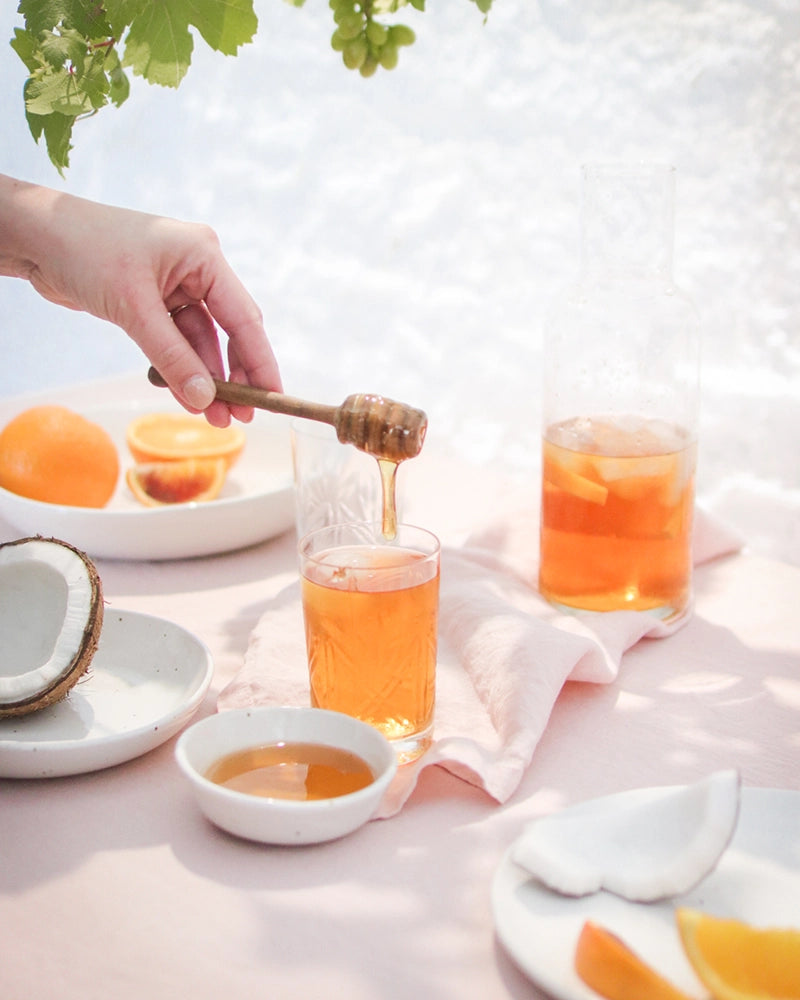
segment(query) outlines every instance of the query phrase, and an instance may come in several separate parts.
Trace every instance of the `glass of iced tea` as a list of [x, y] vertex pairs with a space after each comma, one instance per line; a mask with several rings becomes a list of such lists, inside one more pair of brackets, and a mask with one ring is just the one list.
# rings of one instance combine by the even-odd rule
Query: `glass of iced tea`
[[380, 523], [351, 523], [326, 526], [306, 534], [299, 543], [302, 596], [312, 705], [349, 714], [372, 724], [392, 742], [402, 763], [416, 758], [430, 745], [433, 728], [438, 617], [440, 546], [436, 536], [423, 529], [401, 523], [391, 542], [382, 536]]

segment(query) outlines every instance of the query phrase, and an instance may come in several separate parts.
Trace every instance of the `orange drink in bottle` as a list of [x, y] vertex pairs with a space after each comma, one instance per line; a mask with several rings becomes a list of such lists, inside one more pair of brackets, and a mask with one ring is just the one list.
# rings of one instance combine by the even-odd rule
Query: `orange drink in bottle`
[[411, 760], [430, 744], [434, 713], [437, 642], [439, 576], [439, 543], [430, 532], [399, 524], [396, 537], [389, 542], [380, 535], [380, 525], [333, 525], [310, 533], [300, 542], [301, 582], [312, 705], [353, 715], [375, 726], [395, 745], [401, 760]]
[[543, 466], [539, 580], [541, 592], [556, 606], [593, 611], [639, 610], [676, 624], [691, 613], [691, 539], [700, 384], [700, 325], [697, 310], [672, 279], [675, 169], [667, 164], [623, 162], [584, 165], [580, 266], [576, 279], [555, 297], [545, 319], [542, 373]]
[[630, 417], [576, 418], [546, 428], [543, 444], [542, 502], [539, 585], [544, 597], [556, 604], [596, 611], [624, 609], [653, 611], [665, 619], [675, 619], [688, 609], [691, 599], [690, 535], [692, 523], [696, 445], [689, 433], [664, 421]]

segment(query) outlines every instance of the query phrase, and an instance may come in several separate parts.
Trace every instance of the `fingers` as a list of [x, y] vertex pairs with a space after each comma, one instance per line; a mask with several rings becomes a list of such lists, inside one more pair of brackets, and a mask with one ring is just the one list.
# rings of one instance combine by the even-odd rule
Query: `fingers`
[[213, 280], [203, 297], [211, 315], [227, 334], [229, 338], [228, 352], [231, 370], [237, 380], [275, 391], [282, 391], [282, 386], [278, 365], [265, 331], [260, 310], [228, 264], [220, 254]]
[[136, 295], [122, 295], [120, 300], [136, 312], [134, 316], [122, 314], [117, 320], [144, 351], [182, 404], [195, 412], [203, 410], [211, 423], [226, 427], [232, 415], [245, 422], [253, 418], [252, 407], [232, 406], [214, 398], [213, 378], [224, 378], [224, 366], [219, 339], [219, 326], [227, 335], [230, 376], [233, 380], [272, 390], [282, 389], [278, 366], [264, 329], [260, 310], [224, 258], [215, 233], [209, 227], [158, 220], [159, 248], [156, 272], [158, 276], [151, 301], [142, 303], [142, 287], [148, 279], [136, 282]]
[[215, 400], [215, 388], [212, 377], [222, 375], [223, 365], [214, 325], [201, 304], [181, 310], [172, 318], [161, 301], [157, 300], [148, 306], [138, 303], [139, 307], [135, 320], [125, 323], [125, 328], [167, 383], [176, 399], [191, 412], [206, 412], [211, 422], [225, 427], [230, 420], [230, 415], [226, 405]]
[[[195, 352], [207, 370], [213, 377], [224, 378], [224, 368], [215, 323], [202, 302], [180, 306], [171, 312], [172, 322]], [[244, 412], [241, 417], [223, 401], [214, 399], [214, 387], [211, 381], [211, 400], [206, 397], [204, 406], [197, 407], [205, 412], [205, 416], [212, 425], [224, 427], [229, 425], [232, 411], [239, 419], [252, 420], [252, 409], [242, 408]], [[187, 388], [194, 392], [196, 386], [201, 384], [204, 395], [209, 381], [201, 374], [191, 376], [183, 385], [182, 392], [185, 397]], [[162, 376], [171, 384], [167, 375], [161, 372]]]

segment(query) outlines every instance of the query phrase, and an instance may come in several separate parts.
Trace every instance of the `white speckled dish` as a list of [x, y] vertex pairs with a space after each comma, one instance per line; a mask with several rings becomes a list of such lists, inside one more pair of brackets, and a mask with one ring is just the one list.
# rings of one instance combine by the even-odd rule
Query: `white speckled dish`
[[[228, 832], [243, 838], [268, 844], [297, 845], [329, 841], [351, 833], [375, 815], [384, 793], [398, 769], [396, 755], [391, 745], [377, 729], [355, 718], [336, 712], [315, 708], [265, 707], [224, 711], [201, 720], [187, 729], [178, 740], [175, 751], [178, 764], [189, 781], [200, 809], [211, 822]], [[204, 777], [209, 768], [222, 757], [240, 750], [279, 742], [320, 744], [348, 751], [360, 757], [372, 769], [374, 781], [355, 792], [335, 797], [306, 801], [257, 796], [225, 787]]]
[[0, 719], [0, 778], [44, 778], [83, 773], [101, 769], [133, 759], [165, 742], [186, 724], [199, 707], [212, 679], [213, 665], [209, 650], [198, 638], [178, 626], [155, 616], [106, 608], [100, 642], [89, 671], [61, 702], [23, 717]]

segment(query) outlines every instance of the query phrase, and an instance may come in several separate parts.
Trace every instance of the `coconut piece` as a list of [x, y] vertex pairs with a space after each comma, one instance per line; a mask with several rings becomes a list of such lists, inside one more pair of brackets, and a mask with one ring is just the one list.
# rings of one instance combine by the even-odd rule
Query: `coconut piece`
[[98, 645], [103, 619], [102, 586], [96, 567], [86, 555], [66, 542], [36, 536], [0, 545], [0, 635], [3, 639], [0, 660], [0, 718], [28, 714], [63, 698], [88, 668]]
[[512, 849], [512, 860], [552, 890], [568, 896], [584, 896], [603, 889], [635, 902], [647, 902], [682, 894], [695, 886], [712, 871], [733, 836], [739, 814], [740, 782], [738, 771], [725, 769], [689, 786], [655, 788], [623, 793], [588, 801], [530, 823]]

